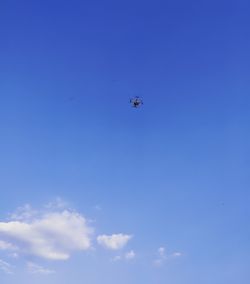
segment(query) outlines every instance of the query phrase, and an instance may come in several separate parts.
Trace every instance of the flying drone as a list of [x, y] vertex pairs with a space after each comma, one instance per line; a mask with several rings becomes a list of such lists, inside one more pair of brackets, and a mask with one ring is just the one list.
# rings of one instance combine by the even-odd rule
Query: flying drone
[[137, 108], [141, 107], [143, 105], [143, 101], [142, 100], [139, 96], [136, 96], [130, 99], [130, 103], [132, 107]]

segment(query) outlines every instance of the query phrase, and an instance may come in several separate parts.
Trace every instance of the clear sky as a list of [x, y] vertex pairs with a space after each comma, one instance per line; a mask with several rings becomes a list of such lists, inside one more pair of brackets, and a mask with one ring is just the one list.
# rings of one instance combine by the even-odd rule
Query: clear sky
[[[0, 4], [0, 222], [0, 283], [7, 284], [80, 284], [84, 283], [99, 284], [167, 284], [222, 284], [250, 284], [250, 130], [250, 55], [250, 4], [248, 0], [200, 0], [132, 1], [60, 0], [2, 0]], [[140, 109], [130, 107], [129, 98], [136, 95], [141, 96], [145, 103]]]

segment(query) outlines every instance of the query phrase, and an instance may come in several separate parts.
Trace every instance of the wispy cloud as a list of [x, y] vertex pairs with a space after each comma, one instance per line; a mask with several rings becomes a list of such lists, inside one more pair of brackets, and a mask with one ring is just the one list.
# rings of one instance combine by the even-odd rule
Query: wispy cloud
[[97, 240], [98, 244], [106, 248], [106, 249], [117, 250], [121, 249], [126, 246], [126, 245], [128, 242], [132, 237], [133, 236], [124, 234], [119, 233], [121, 234], [105, 235], [101, 235], [97, 237]]
[[175, 252], [168, 254], [167, 255], [165, 247], [159, 247], [157, 251], [157, 256], [155, 260], [153, 262], [154, 266], [158, 266], [158, 267], [163, 265], [165, 261], [170, 259], [173, 258], [181, 257], [182, 255], [182, 253], [180, 252]]
[[126, 253], [125, 254], [125, 258], [126, 260], [130, 260], [134, 259], [136, 255], [134, 251], [132, 250]]
[[161, 258], [166, 258], [165, 251], [165, 247], [161, 247], [159, 248], [158, 249], [158, 253]]
[[46, 275], [53, 274], [56, 272], [53, 270], [51, 270], [43, 267], [39, 265], [32, 262], [28, 262], [27, 265], [28, 272], [32, 274], [41, 274]]
[[180, 257], [184, 255], [180, 252], [175, 252], [170, 255], [173, 257]]
[[19, 221], [23, 221], [25, 220], [26, 222], [31, 220], [31, 219], [35, 218], [35, 217], [38, 213], [38, 211], [33, 209], [30, 204], [26, 204], [23, 206], [21, 206], [16, 209], [13, 213], [9, 214], [10, 221], [11, 220]]
[[10, 264], [0, 259], [0, 270], [1, 270], [7, 274], [12, 274], [13, 272], [13, 266]]
[[16, 247], [12, 244], [8, 242], [1, 240], [0, 241], [0, 250], [12, 250], [10, 251], [16, 250]]
[[50, 210], [57, 210], [68, 209], [70, 208], [70, 204], [61, 198], [59, 197], [56, 198], [56, 199], [52, 201], [45, 205], [45, 209], [46, 208]]
[[154, 265], [157, 266], [161, 266], [163, 264], [166, 259], [166, 252], [165, 247], [159, 247], [157, 251], [157, 257], [153, 262]]
[[122, 255], [118, 255], [113, 258], [112, 261], [116, 262], [117, 261], [125, 260], [129, 261], [134, 259], [136, 256], [136, 252], [135, 254], [134, 250], [131, 250], [127, 252]]
[[122, 256], [118, 255], [116, 256], [115, 256], [110, 260], [116, 262], [122, 260]]
[[101, 206], [97, 204], [97, 205], [94, 206], [94, 209], [97, 211], [102, 211], [102, 207]]

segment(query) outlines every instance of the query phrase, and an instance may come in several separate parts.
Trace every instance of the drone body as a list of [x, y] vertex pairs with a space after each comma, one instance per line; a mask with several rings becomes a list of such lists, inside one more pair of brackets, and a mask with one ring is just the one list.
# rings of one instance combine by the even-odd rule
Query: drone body
[[137, 108], [141, 107], [143, 105], [143, 101], [142, 100], [139, 96], [136, 96], [130, 99], [130, 103], [132, 107]]

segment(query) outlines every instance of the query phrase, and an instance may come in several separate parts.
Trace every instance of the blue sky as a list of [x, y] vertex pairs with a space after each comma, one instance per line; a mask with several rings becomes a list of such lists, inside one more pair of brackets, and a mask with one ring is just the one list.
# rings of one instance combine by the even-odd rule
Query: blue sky
[[[1, 171], [0, 186], [1, 199], [0, 214], [0, 282], [7, 284], [51, 283], [58, 284], [75, 283], [110, 284], [114, 283], [203, 284], [211, 283], [232, 284], [237, 283], [248, 284], [250, 280], [249, 174], [250, 160], [250, 99], [249, 68], [250, 33], [250, 1], [139, 1], [85, 1], [75, 0], [13, 1], [2, 0], [0, 6], [0, 167]], [[130, 107], [129, 99], [137, 94], [144, 99], [144, 106], [136, 110]]]

